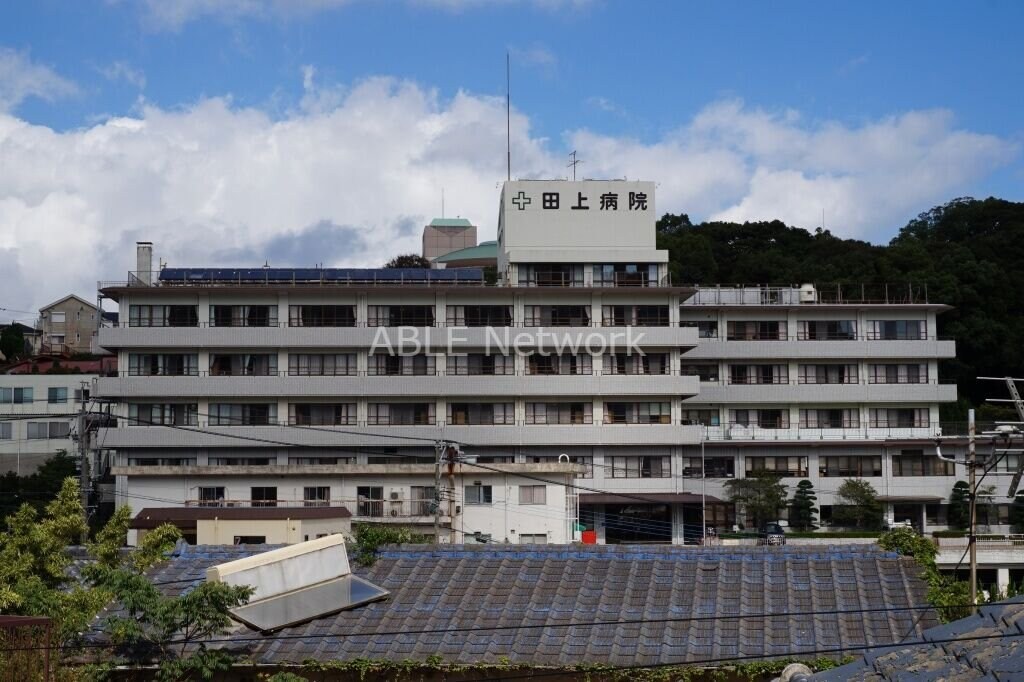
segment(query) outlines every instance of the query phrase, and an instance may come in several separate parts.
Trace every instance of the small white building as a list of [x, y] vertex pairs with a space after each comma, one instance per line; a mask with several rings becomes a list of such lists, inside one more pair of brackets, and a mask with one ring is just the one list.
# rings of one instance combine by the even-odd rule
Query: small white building
[[81, 409], [84, 388], [86, 399], [97, 375], [77, 374], [2, 374], [0, 378], [0, 472], [14, 472], [20, 475], [30, 475], [47, 459], [62, 451], [75, 456], [77, 444], [72, 438], [77, 412]]

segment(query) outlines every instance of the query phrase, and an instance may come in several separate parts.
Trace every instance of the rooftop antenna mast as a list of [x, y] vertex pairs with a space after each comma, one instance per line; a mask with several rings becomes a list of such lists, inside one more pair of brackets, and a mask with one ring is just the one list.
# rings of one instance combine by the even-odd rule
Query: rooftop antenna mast
[[510, 54], [508, 50], [506, 52], [506, 122], [507, 144], [507, 180], [511, 181], [511, 166], [510, 137]]
[[441, 191], [441, 219], [445, 218], [445, 202], [444, 189], [442, 186]]
[[577, 159], [577, 154], [576, 150], [573, 150], [570, 155], [572, 161], [566, 166], [572, 168], [573, 178], [572, 176], [573, 181], [576, 181], [576, 166], [584, 161]]

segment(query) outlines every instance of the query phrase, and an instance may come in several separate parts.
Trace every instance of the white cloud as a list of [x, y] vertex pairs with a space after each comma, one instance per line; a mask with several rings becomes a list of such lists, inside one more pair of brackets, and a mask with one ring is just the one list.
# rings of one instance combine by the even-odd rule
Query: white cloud
[[[349, 86], [319, 87], [314, 68], [304, 68], [304, 102], [278, 118], [218, 97], [171, 109], [142, 105], [137, 114], [61, 132], [0, 113], [0, 258], [6, 291], [0, 305], [29, 310], [72, 290], [91, 298], [97, 279], [123, 279], [134, 266], [133, 242], [142, 239], [154, 240], [157, 254], [173, 265], [313, 265], [379, 266], [395, 253], [419, 251], [421, 226], [437, 214], [444, 186], [448, 211], [476, 221], [483, 239], [494, 235], [499, 183], [505, 178], [505, 100], [460, 92], [450, 100], [413, 83], [378, 77]], [[796, 112], [766, 113], [731, 101], [709, 105], [684, 126], [650, 143], [583, 130], [567, 133], [559, 146], [531, 132], [527, 117], [513, 111], [513, 171], [519, 177], [565, 177], [565, 149], [578, 149], [586, 177], [627, 177], [658, 180], [657, 210], [741, 220], [778, 218], [811, 228], [819, 223], [822, 206], [833, 232], [882, 240], [917, 212], [959, 194], [1016, 153], [1002, 139], [957, 129], [948, 112], [912, 112], [858, 126], [805, 122]]]
[[141, 90], [146, 88], [146, 77], [143, 71], [135, 68], [126, 62], [122, 61], [116, 61], [106, 66], [98, 69], [100, 73], [107, 79], [114, 82], [119, 81], [123, 81]]
[[0, 47], [0, 111], [10, 111], [17, 107], [21, 102], [30, 97], [35, 97], [50, 101], [74, 95], [78, 92], [77, 86], [71, 81], [59, 75], [49, 67], [32, 61], [28, 53], [6, 48]]

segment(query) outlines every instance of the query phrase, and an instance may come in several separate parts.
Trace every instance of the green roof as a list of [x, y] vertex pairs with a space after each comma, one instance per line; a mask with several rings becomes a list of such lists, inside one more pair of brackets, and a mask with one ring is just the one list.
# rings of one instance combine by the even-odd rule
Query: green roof
[[472, 227], [472, 223], [468, 219], [460, 218], [436, 218], [431, 221], [430, 226], [439, 227]]
[[497, 241], [485, 241], [475, 246], [451, 252], [442, 256], [437, 257], [434, 261], [443, 263], [466, 260], [497, 259]]

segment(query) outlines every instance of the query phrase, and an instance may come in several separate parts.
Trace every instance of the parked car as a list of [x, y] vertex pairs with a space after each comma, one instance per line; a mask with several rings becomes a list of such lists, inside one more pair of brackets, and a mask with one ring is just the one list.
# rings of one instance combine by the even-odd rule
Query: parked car
[[759, 544], [768, 545], [786, 545], [785, 529], [778, 523], [767, 523], [759, 530]]

